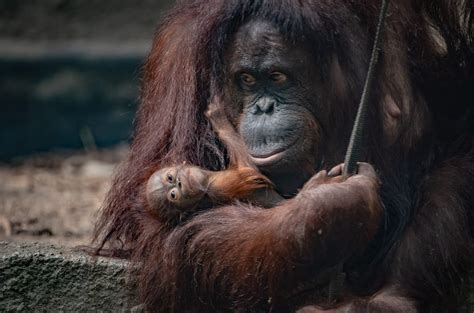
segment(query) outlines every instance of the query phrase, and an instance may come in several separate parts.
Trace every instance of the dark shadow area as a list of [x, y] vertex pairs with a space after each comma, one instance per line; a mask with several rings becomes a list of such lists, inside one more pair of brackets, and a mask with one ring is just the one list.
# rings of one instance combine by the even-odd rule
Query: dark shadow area
[[132, 122], [138, 94], [139, 67], [141, 63], [141, 58], [47, 58], [24, 60], [0, 60], [0, 94], [2, 94], [2, 113], [0, 117], [0, 142], [0, 158], [4, 159], [40, 151], [46, 151], [53, 148], [72, 149], [95, 147], [106, 147], [128, 139]]

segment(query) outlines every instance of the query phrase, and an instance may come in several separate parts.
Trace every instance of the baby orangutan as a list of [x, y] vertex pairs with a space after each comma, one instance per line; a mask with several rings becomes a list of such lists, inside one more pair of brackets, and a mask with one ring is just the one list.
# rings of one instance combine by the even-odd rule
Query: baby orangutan
[[149, 208], [161, 219], [171, 222], [181, 220], [185, 215], [213, 204], [225, 204], [237, 199], [247, 200], [264, 207], [271, 207], [283, 199], [273, 188], [271, 182], [257, 170], [249, 158], [245, 144], [228, 119], [217, 97], [210, 104], [206, 114], [214, 130], [227, 149], [229, 157], [229, 168], [223, 171], [214, 171], [206, 170], [196, 166], [184, 164], [163, 168], [157, 171], [149, 178], [146, 188], [146, 196]]

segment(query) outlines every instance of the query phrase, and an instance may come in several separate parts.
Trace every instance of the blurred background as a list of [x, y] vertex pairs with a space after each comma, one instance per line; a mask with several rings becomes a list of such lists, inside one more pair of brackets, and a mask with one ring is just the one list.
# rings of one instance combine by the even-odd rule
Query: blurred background
[[18, 241], [31, 240], [72, 246], [89, 242], [97, 212], [108, 188], [113, 169], [126, 155], [139, 90], [141, 66], [148, 52], [156, 26], [174, 1], [166, 0], [0, 0], [0, 240]]

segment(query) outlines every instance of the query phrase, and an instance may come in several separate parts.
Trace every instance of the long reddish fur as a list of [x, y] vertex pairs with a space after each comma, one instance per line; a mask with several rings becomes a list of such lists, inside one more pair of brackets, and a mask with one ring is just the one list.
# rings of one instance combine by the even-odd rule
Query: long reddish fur
[[[95, 238], [100, 248], [106, 245], [113, 249], [130, 251], [132, 261], [140, 265], [140, 286], [143, 301], [150, 310], [182, 312], [186, 309], [201, 311], [226, 308], [230, 311], [249, 308], [283, 308], [290, 302], [288, 297], [298, 285], [315, 275], [315, 262], [323, 269], [333, 265], [331, 261], [363, 253], [367, 242], [374, 235], [379, 213], [375, 201], [366, 202], [359, 193], [340, 200], [341, 214], [330, 215], [327, 193], [321, 192], [295, 206], [283, 205], [269, 211], [247, 205], [230, 205], [199, 214], [186, 223], [173, 227], [155, 218], [147, 211], [143, 188], [152, 173], [161, 168], [185, 162], [214, 170], [226, 169], [228, 156], [204, 115], [210, 99], [222, 89], [223, 52], [233, 30], [248, 16], [267, 18], [287, 28], [288, 35], [306, 29], [309, 37], [338, 30], [341, 37], [356, 32], [344, 26], [347, 21], [362, 19], [372, 36], [378, 11], [378, 1], [318, 1], [262, 0], [258, 8], [251, 1], [205, 0], [183, 2], [174, 9], [160, 26], [144, 69], [140, 108], [137, 113], [134, 137], [129, 156], [117, 172], [96, 227]], [[377, 136], [384, 133], [379, 121], [383, 120], [381, 110], [374, 108], [369, 117], [369, 125], [374, 131], [368, 139], [368, 158], [383, 174], [383, 197], [388, 210], [395, 206], [392, 218], [401, 222], [386, 229], [390, 240], [377, 242], [368, 248], [382, 251], [383, 260], [368, 271], [368, 275], [352, 284], [353, 295], [375, 295], [347, 304], [364, 308], [373, 303], [383, 306], [384, 298], [377, 300], [376, 291], [386, 285], [396, 296], [391, 300], [410, 299], [402, 303], [409, 308], [429, 309], [438, 304], [454, 308], [459, 279], [456, 273], [465, 273], [471, 233], [474, 170], [472, 152], [462, 141], [458, 150], [448, 150], [446, 143], [440, 147], [446, 151], [441, 162], [421, 150], [425, 147], [431, 152], [435, 148], [425, 144], [433, 118], [443, 109], [438, 102], [427, 106], [426, 86], [422, 88], [429, 64], [432, 81], [463, 74], [455, 59], [465, 53], [467, 61], [471, 55], [464, 47], [472, 43], [472, 29], [466, 30], [463, 19], [469, 24], [469, 16], [460, 17], [459, 10], [468, 10], [473, 1], [465, 0], [459, 9], [441, 0], [430, 6], [421, 1], [392, 2], [387, 23], [385, 46], [386, 54], [373, 98], [388, 92], [407, 112], [399, 138], [389, 147]], [[335, 52], [343, 54], [350, 51], [353, 64], [343, 64], [348, 86], [345, 94], [329, 85], [330, 99], [340, 103], [333, 117], [335, 128], [327, 140], [331, 149], [344, 150], [345, 144], [340, 141], [350, 130], [350, 123], [365, 71], [354, 70], [365, 67], [370, 45], [366, 42], [344, 42], [347, 46], [336, 47]], [[416, 176], [402, 164], [423, 165], [416, 172], [432, 174], [416, 181], [417, 195], [405, 200], [405, 178]], [[427, 20], [440, 29], [448, 51], [445, 58], [441, 56], [443, 48], [431, 35]], [[314, 240], [315, 227], [327, 222], [338, 227], [325, 229], [326, 242]], [[419, 205], [403, 211], [407, 203], [415, 199]], [[368, 223], [362, 232], [353, 228], [358, 223]], [[451, 131], [443, 124], [435, 124], [440, 129]], [[234, 190], [246, 190], [244, 179], [241, 187]], [[321, 203], [320, 210], [315, 210], [314, 203]], [[428, 282], [420, 289], [419, 281]], [[386, 217], [386, 224], [396, 223]], [[302, 230], [298, 237], [292, 230]], [[295, 304], [303, 305], [307, 299]]]

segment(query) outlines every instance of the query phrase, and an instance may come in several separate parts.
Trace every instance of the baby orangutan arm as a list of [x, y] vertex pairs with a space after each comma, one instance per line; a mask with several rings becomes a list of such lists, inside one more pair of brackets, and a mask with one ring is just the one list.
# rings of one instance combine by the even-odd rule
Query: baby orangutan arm
[[[245, 181], [242, 189], [246, 191], [244, 196], [237, 195], [237, 198], [244, 198], [252, 202], [265, 208], [271, 208], [283, 200], [282, 196], [276, 192], [271, 183], [267, 178], [260, 173], [250, 158], [245, 144], [242, 138], [237, 132], [226, 115], [220, 98], [217, 95], [209, 105], [206, 115], [207, 116], [219, 138], [226, 147], [229, 158], [229, 166], [228, 170], [230, 175], [223, 176], [224, 179], [228, 179], [230, 176], [238, 178], [241, 174], [246, 172], [258, 180], [263, 179], [266, 183], [264, 186], [260, 185], [253, 189], [252, 185]], [[224, 193], [230, 194], [234, 194], [234, 183], [229, 184], [221, 183], [216, 183]]]
[[196, 166], [183, 164], [178, 166], [166, 167], [157, 171], [149, 178], [146, 188], [146, 196], [149, 208], [159, 217], [170, 221], [176, 219], [180, 220], [186, 214], [206, 206], [210, 203], [219, 204], [228, 203], [235, 199], [245, 199], [263, 207], [272, 207], [283, 199], [272, 187], [272, 183], [258, 171], [249, 158], [245, 144], [228, 119], [217, 98], [215, 98], [210, 104], [206, 114], [217, 134], [226, 147], [229, 157], [229, 169], [222, 171], [209, 171]]

